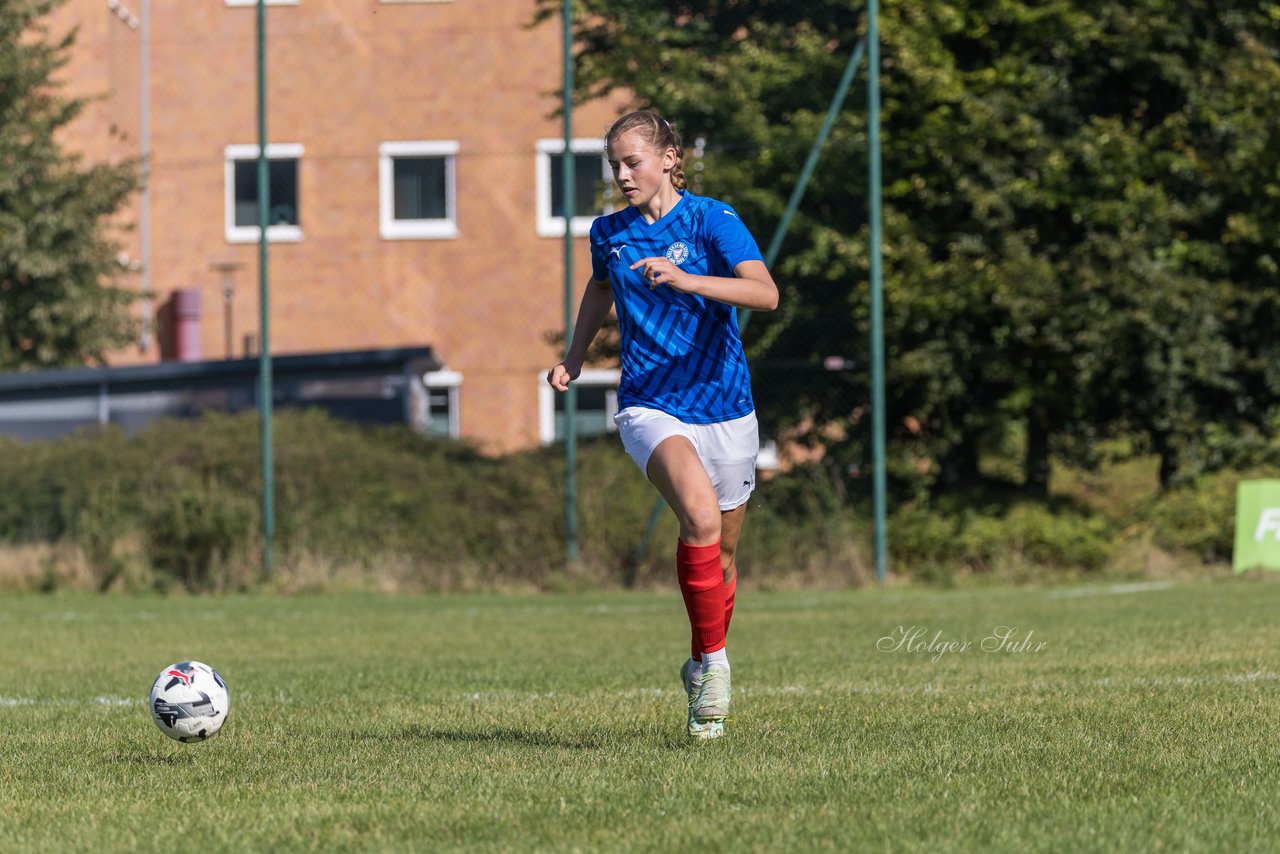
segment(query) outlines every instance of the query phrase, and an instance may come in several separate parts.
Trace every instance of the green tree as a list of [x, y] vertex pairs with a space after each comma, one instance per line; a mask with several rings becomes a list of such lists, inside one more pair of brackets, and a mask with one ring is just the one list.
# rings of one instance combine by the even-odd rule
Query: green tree
[[0, 369], [78, 364], [103, 360], [107, 352], [131, 341], [133, 325], [127, 312], [130, 294], [113, 283], [121, 271], [116, 259], [120, 247], [112, 235], [113, 219], [139, 184], [137, 164], [87, 166], [60, 147], [55, 135], [81, 112], [87, 101], [60, 96], [55, 74], [65, 64], [76, 34], [52, 40], [42, 19], [64, 0], [9, 0], [0, 4]]
[[[1275, 432], [1280, 395], [1280, 349], [1275, 334], [1280, 224], [1280, 14], [1275, 3], [1145, 0], [1124, 4], [1095, 0], [925, 0], [882, 6], [889, 423], [894, 471], [940, 488], [977, 480], [982, 450], [1017, 435], [1026, 451], [1020, 479], [1029, 490], [1045, 492], [1051, 452], [1085, 463], [1096, 460], [1101, 439], [1124, 435], [1161, 454], [1163, 481], [1225, 461], [1242, 440]], [[708, 139], [709, 192], [731, 199], [759, 229], [776, 223], [851, 48], [866, 26], [847, 2], [581, 0], [578, 81], [585, 97], [623, 86], [680, 123], [685, 136]], [[861, 365], [868, 329], [865, 226], [866, 119], [856, 100], [840, 118], [776, 272], [784, 290], [781, 311], [752, 321], [748, 338], [758, 367], [775, 362], [819, 366], [826, 355], [842, 355]], [[759, 374], [763, 420], [775, 426], [812, 425], [810, 436], [853, 465], [867, 460], [866, 370], [833, 374], [815, 370], [790, 374], [785, 387]]]
[[[896, 110], [891, 151], [927, 151], [920, 163], [891, 159], [910, 171], [887, 188], [891, 203], [910, 223], [890, 239], [924, 244], [903, 255], [898, 306], [911, 310], [918, 336], [895, 340], [921, 359], [907, 391], [947, 377], [954, 393], [911, 400], [936, 438], [941, 484], [975, 478], [982, 441], [1017, 424], [1025, 438], [1024, 483], [1035, 491], [1046, 491], [1050, 450], [1089, 463], [1107, 435], [1137, 435], [1161, 455], [1164, 482], [1191, 464], [1208, 422], [1226, 423], [1230, 432], [1267, 425], [1265, 411], [1232, 412], [1229, 403], [1239, 397], [1245, 352], [1234, 345], [1229, 327], [1234, 290], [1251, 275], [1220, 263], [1213, 213], [1222, 192], [1210, 158], [1229, 157], [1234, 142], [1220, 133], [1230, 116], [1218, 104], [1221, 88], [1230, 80], [1229, 59], [1250, 45], [1250, 32], [1267, 30], [1268, 22], [1197, 3], [1024, 3], [974, 1], [957, 16], [923, 14], [903, 22], [891, 55], [904, 60], [886, 72], [888, 90], [924, 110]], [[1193, 117], [1211, 103], [1220, 119], [1199, 126]], [[951, 85], [937, 86], [940, 69]]]

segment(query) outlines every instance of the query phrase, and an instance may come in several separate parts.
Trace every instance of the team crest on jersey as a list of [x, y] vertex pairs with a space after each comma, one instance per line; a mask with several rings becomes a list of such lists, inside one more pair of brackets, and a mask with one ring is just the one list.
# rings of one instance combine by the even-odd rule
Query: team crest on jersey
[[677, 241], [669, 246], [665, 253], [666, 259], [678, 266], [688, 259], [690, 255], [690, 250], [688, 245], [682, 241]]

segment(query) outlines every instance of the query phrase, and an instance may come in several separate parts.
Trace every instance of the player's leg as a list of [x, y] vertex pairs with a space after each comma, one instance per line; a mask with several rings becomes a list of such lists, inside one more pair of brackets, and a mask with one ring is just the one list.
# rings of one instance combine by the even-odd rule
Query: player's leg
[[728, 665], [725, 651], [723, 573], [720, 551], [721, 515], [718, 496], [692, 442], [684, 436], [672, 436], [662, 441], [650, 457], [647, 474], [677, 516], [681, 535], [677, 547], [677, 576], [690, 622], [694, 649], [698, 656], [685, 662], [681, 672], [689, 698], [688, 733], [695, 738], [715, 738], [723, 733], [723, 722], [728, 710], [729, 690]]
[[736, 558], [747, 505], [755, 486], [756, 474], [755, 467], [759, 449], [758, 422], [752, 414], [726, 422], [695, 428], [694, 434], [708, 474], [717, 493], [721, 515], [721, 553], [722, 575], [725, 603], [725, 628], [727, 633], [733, 612], [737, 577]]
[[[731, 511], [722, 511], [721, 538], [721, 549], [722, 589], [724, 604], [724, 625], [727, 651], [727, 636], [733, 611], [736, 591], [736, 551], [746, 507], [745, 503]], [[698, 636], [695, 631], [692, 642], [693, 646], [692, 657], [685, 661], [681, 669], [681, 679], [687, 695], [691, 711], [689, 729], [691, 735], [703, 738], [717, 737], [718, 731], [713, 734], [705, 724], [700, 727], [698, 711], [702, 700], [699, 695], [702, 687], [704, 669], [702, 663]], [[724, 682], [722, 690], [726, 701], [726, 707], [722, 710], [727, 713], [727, 701], [729, 695], [728, 678], [730, 674], [726, 658], [722, 672]]]
[[[691, 426], [690, 435], [717, 497], [717, 504], [721, 513], [720, 536], [720, 591], [724, 616], [723, 625], [726, 637], [732, 615], [736, 592], [736, 554], [747, 504], [755, 484], [755, 465], [759, 447], [758, 424], [752, 413], [744, 417], [714, 424]], [[731, 674], [726, 650], [701, 655], [701, 669], [696, 653], [700, 639], [695, 633], [694, 640], [695, 657], [687, 661], [682, 671], [686, 689], [690, 695], [690, 733], [695, 735], [696, 720], [728, 715]]]
[[741, 533], [747, 505], [745, 503], [734, 509], [721, 512], [721, 560], [725, 606], [725, 624], [726, 640], [729, 629], [735, 601], [737, 573], [736, 564], [737, 548]]
[[692, 442], [684, 436], [672, 436], [662, 441], [649, 458], [647, 474], [678, 519], [680, 531], [677, 547], [677, 576], [686, 604], [698, 653], [703, 654], [724, 649], [723, 610], [723, 573], [720, 554], [721, 516], [715, 491]]
[[[665, 413], [643, 407], [627, 407], [613, 417], [624, 448], [675, 511], [680, 523], [680, 540], [677, 558], [678, 564], [684, 563], [689, 543], [704, 547], [713, 544], [719, 536], [714, 527], [719, 518], [715, 508], [715, 490], [707, 481], [706, 472], [697, 458], [692, 427]], [[687, 584], [691, 573], [677, 565], [677, 575], [690, 620], [691, 658], [684, 662], [680, 672], [690, 700], [694, 698], [701, 673], [701, 645], [697, 614], [701, 599]]]
[[701, 546], [717, 544], [720, 538], [721, 515], [716, 492], [692, 442], [686, 436], [670, 436], [659, 443], [650, 456], [647, 466], [647, 475], [676, 515], [680, 526], [680, 538], [690, 545]]
[[[746, 508], [745, 504], [733, 510], [721, 512], [721, 562], [723, 582], [726, 644], [736, 595], [736, 552]], [[702, 671], [701, 652], [697, 635], [693, 634], [691, 642], [691, 657], [684, 662], [681, 669], [681, 679], [690, 701], [694, 701]]]

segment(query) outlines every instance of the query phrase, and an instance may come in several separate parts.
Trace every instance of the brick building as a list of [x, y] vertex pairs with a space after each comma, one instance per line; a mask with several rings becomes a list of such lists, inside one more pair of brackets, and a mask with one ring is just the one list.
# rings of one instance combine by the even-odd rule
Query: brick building
[[[430, 374], [432, 430], [466, 437], [495, 452], [551, 440], [556, 423], [553, 400], [540, 378], [560, 352], [546, 337], [563, 327], [563, 222], [559, 211], [562, 132], [557, 110], [562, 60], [558, 19], [531, 28], [535, 0], [267, 0], [267, 41], [270, 222], [271, 349], [274, 355], [429, 345], [447, 369]], [[245, 356], [259, 341], [255, 0], [69, 0], [46, 21], [51, 38], [79, 29], [64, 77], [67, 94], [96, 98], [63, 139], [90, 162], [146, 156], [151, 179], [125, 218], [136, 226], [123, 237], [129, 285], [141, 290], [144, 331], [136, 346], [113, 357], [113, 365], [146, 363], [174, 357], [176, 325], [187, 324], [181, 356], [208, 360]], [[574, 154], [580, 213], [610, 210], [599, 137], [625, 104], [616, 100], [585, 105], [576, 111]], [[601, 387], [583, 395], [584, 423], [603, 429], [614, 375], [601, 371], [589, 377]], [[575, 282], [589, 273], [585, 235], [591, 216], [576, 218]]]

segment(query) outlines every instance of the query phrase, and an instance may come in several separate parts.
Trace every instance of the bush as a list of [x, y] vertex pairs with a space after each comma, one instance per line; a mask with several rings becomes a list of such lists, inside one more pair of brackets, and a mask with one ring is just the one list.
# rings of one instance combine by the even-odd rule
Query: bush
[[864, 584], [873, 578], [871, 558], [872, 518], [867, 505], [852, 498], [835, 463], [824, 461], [759, 480], [747, 515], [739, 551], [743, 558], [741, 578], [773, 584], [801, 583], [827, 585]]
[[[498, 459], [484, 457], [465, 444], [420, 436], [400, 427], [362, 427], [315, 412], [284, 411], [275, 416], [276, 564], [282, 574], [322, 564], [329, 575], [354, 572], [376, 580], [388, 566], [398, 567], [404, 583], [422, 588], [445, 589], [511, 584], [538, 587], [564, 582], [565, 532], [563, 458], [559, 450], [539, 450]], [[105, 588], [121, 575], [116, 543], [139, 538], [162, 585], [179, 584], [193, 590], [243, 586], [253, 578], [262, 539], [259, 422], [254, 412], [237, 416], [209, 415], [194, 421], [159, 421], [130, 438], [114, 428], [31, 445], [0, 459], [0, 474], [12, 487], [0, 497], [0, 538], [14, 544], [70, 540], [78, 544]], [[652, 489], [614, 442], [584, 442], [582, 449], [581, 554], [580, 574], [593, 581], [623, 578], [654, 497]]]
[[[581, 442], [578, 460], [578, 563], [567, 567], [563, 449], [550, 447], [491, 459], [463, 443], [416, 435], [404, 427], [361, 427], [314, 412], [283, 411], [276, 416], [275, 587], [286, 590], [335, 586], [407, 590], [444, 590], [509, 587], [546, 590], [585, 585], [671, 585], [676, 522], [665, 506], [653, 517], [657, 494], [612, 437]], [[156, 423], [131, 436], [110, 428], [48, 442], [0, 448], [0, 542], [8, 542], [30, 576], [33, 553], [52, 562], [47, 578], [83, 586], [179, 586], [194, 590], [236, 589], [257, 583], [262, 534], [259, 423], [255, 413]], [[1131, 561], [1141, 543], [1221, 561], [1230, 556], [1236, 476], [1222, 473], [1139, 502], [1126, 514], [1113, 502], [1104, 510], [1090, 505], [1087, 493], [1036, 503], [1012, 489], [979, 489], [911, 501], [894, 500], [889, 529], [891, 568], [898, 575], [947, 583], [965, 575], [1024, 577], [1029, 574], [1108, 569], [1117, 558]], [[760, 478], [740, 545], [739, 575], [749, 585], [856, 584], [871, 579], [872, 512], [864, 487], [830, 460]]]
[[1213, 473], [1173, 488], [1153, 500], [1145, 511], [1144, 520], [1153, 532], [1153, 540], [1164, 548], [1191, 553], [1204, 561], [1230, 561], [1234, 545], [1236, 491], [1241, 480], [1276, 478], [1280, 473], [1276, 466], [1255, 466], [1242, 471]]
[[243, 493], [222, 488], [215, 480], [202, 482], [190, 477], [184, 482], [176, 483], [149, 501], [145, 510], [145, 534], [149, 555], [154, 567], [164, 578], [181, 583], [190, 590], [224, 589], [230, 586], [244, 586], [251, 574], [248, 568], [251, 543], [262, 538], [253, 536], [257, 525], [257, 508], [251, 498]]
[[1115, 531], [1103, 517], [1066, 502], [1037, 503], [1007, 498], [990, 500], [979, 494], [951, 495], [945, 501], [908, 505], [893, 516], [891, 528], [896, 562], [914, 568], [914, 573], [929, 580], [959, 572], [977, 574], [997, 572], [1023, 574], [1044, 570], [1095, 570], [1103, 566], [1112, 555]]

